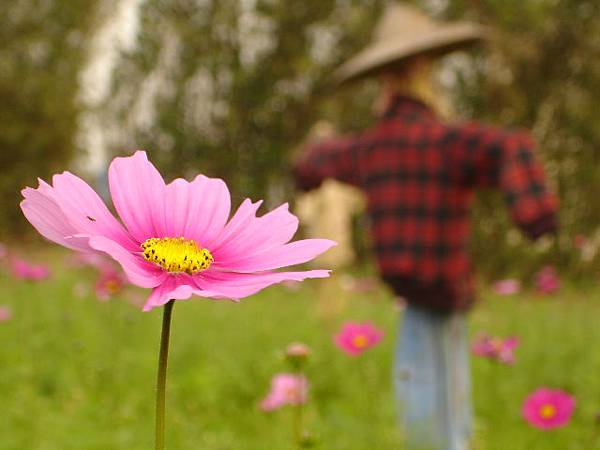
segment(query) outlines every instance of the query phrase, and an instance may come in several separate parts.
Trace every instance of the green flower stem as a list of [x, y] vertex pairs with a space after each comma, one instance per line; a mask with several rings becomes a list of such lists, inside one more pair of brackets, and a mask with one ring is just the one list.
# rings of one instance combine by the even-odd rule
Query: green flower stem
[[[301, 401], [296, 404], [292, 405], [293, 407], [293, 425], [294, 439], [298, 450], [302, 450], [304, 447], [304, 439], [303, 408], [304, 406]], [[304, 379], [304, 372], [303, 367], [305, 360], [296, 360], [294, 366], [294, 372], [297, 377]]]
[[171, 321], [172, 309], [174, 304], [174, 300], [170, 300], [164, 307], [163, 314], [162, 328], [159, 357], [156, 391], [156, 423], [155, 428], [156, 432], [155, 445], [155, 450], [165, 450], [165, 402], [166, 380]]
[[293, 413], [294, 417], [294, 434], [297, 448], [300, 450], [304, 447], [303, 444], [304, 435], [303, 424], [303, 407], [302, 403], [297, 403], [299, 404], [294, 405], [294, 409]]

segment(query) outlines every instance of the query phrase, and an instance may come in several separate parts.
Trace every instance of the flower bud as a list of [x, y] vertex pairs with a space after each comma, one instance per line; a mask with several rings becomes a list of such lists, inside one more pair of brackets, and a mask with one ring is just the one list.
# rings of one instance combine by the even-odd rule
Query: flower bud
[[310, 348], [306, 345], [302, 343], [292, 343], [287, 347], [286, 352], [286, 357], [295, 369], [299, 369], [303, 365], [310, 353]]

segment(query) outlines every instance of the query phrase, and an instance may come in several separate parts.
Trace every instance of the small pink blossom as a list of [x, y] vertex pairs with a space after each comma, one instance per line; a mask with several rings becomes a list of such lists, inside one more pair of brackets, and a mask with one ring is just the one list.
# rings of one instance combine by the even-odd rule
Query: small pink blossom
[[560, 289], [560, 281], [556, 269], [552, 266], [544, 266], [535, 276], [535, 285], [536, 289], [539, 293], [546, 294], [552, 294], [556, 292]]
[[334, 338], [335, 344], [343, 351], [349, 355], [354, 356], [358, 355], [370, 348], [378, 344], [384, 336], [384, 332], [376, 327], [371, 322], [358, 323], [352, 322], [348, 322], [343, 325], [342, 329]]
[[12, 312], [10, 308], [6, 306], [0, 306], [0, 322], [4, 322], [10, 320], [12, 317]]
[[8, 253], [7, 248], [3, 243], [0, 243], [0, 259], [2, 259], [7, 256]]
[[308, 383], [306, 379], [303, 375], [299, 375], [287, 373], [281, 373], [274, 376], [271, 383], [271, 390], [260, 404], [260, 408], [264, 411], [272, 411], [280, 408], [286, 405], [296, 405], [305, 403], [308, 395]]
[[10, 266], [13, 276], [18, 279], [34, 281], [41, 281], [49, 278], [50, 272], [47, 266], [42, 264], [32, 264], [18, 257], [12, 257], [10, 260]]
[[523, 418], [532, 426], [544, 430], [548, 430], [564, 426], [570, 419], [575, 407], [575, 401], [574, 397], [560, 390], [554, 390], [542, 387], [537, 390], [528, 396], [523, 405], [522, 410]]
[[492, 286], [494, 292], [499, 295], [513, 295], [519, 293], [521, 289], [521, 285], [519, 280], [513, 279], [506, 279], [500, 280], [495, 282]]
[[123, 290], [126, 283], [125, 277], [117, 270], [105, 268], [104, 270], [100, 272], [95, 286], [95, 291], [96, 295], [99, 300], [106, 301], [118, 294]]
[[507, 364], [513, 364], [515, 360], [514, 351], [519, 346], [519, 340], [515, 337], [509, 337], [504, 339], [496, 337], [482, 336], [476, 339], [472, 347], [472, 351], [475, 355], [488, 358]]

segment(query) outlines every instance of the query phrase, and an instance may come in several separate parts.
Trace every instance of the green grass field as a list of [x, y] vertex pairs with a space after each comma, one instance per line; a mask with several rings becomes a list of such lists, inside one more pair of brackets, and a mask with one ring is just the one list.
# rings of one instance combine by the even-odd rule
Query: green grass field
[[[281, 353], [293, 340], [307, 343], [313, 350], [307, 371], [311, 386], [310, 401], [306, 409], [307, 427], [316, 437], [315, 448], [325, 450], [401, 450], [401, 437], [397, 429], [391, 385], [391, 359], [399, 313], [385, 290], [348, 296], [340, 313], [325, 315], [319, 305], [319, 280], [305, 282], [297, 293], [277, 286], [239, 304], [198, 299], [175, 303], [167, 398], [167, 448], [174, 450], [292, 450], [290, 409], [265, 414], [256, 406], [267, 392], [272, 374], [288, 369]], [[13, 280], [4, 272], [0, 277], [0, 305], [11, 306], [13, 319], [0, 324], [0, 450], [145, 450], [153, 448], [154, 389], [161, 311], [143, 313], [121, 298], [103, 304], [90, 295], [79, 298], [73, 294], [73, 285], [80, 280], [93, 283], [90, 272], [56, 266], [53, 279], [36, 284]], [[600, 402], [600, 288], [566, 287], [554, 298], [541, 298], [530, 292], [517, 297], [495, 297], [483, 288], [481, 302], [471, 317], [471, 334], [483, 331], [501, 336], [518, 335], [522, 341], [515, 366], [504, 366], [485, 360], [473, 358], [477, 450], [583, 450], [600, 449], [600, 425], [595, 424]], [[565, 428], [545, 433], [531, 428], [521, 419], [520, 411], [524, 396], [542, 385], [565, 389], [577, 397], [577, 407], [572, 420]], [[382, 344], [357, 358], [349, 358], [332, 345], [332, 335], [345, 320], [371, 320], [388, 332]]]

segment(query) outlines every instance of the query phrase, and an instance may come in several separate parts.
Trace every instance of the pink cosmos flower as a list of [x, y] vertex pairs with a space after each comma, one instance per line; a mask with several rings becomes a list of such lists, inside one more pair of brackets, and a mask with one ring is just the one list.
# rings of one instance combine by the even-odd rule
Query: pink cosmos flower
[[497, 337], [493, 338], [486, 336], [482, 336], [476, 339], [472, 347], [472, 351], [475, 355], [492, 359], [507, 364], [512, 364], [515, 362], [514, 351], [519, 345], [519, 340], [515, 337], [510, 337], [503, 339]]
[[521, 289], [521, 285], [519, 280], [513, 279], [507, 279], [503, 280], [500, 280], [493, 283], [492, 288], [495, 293], [499, 295], [513, 295], [519, 293]]
[[115, 158], [109, 167], [109, 187], [114, 206], [124, 226], [113, 216], [98, 195], [83, 180], [68, 172], [53, 176], [52, 185], [40, 180], [38, 189], [27, 188], [22, 191], [24, 198], [20, 206], [29, 222], [47, 239], [77, 251], [105, 253], [120, 263], [131, 284], [153, 289], [144, 306], [145, 311], [166, 304], [170, 299], [183, 300], [195, 296], [238, 300], [253, 294], [270, 285], [288, 280], [300, 281], [309, 278], [321, 278], [329, 276], [327, 269], [276, 273], [275, 269], [307, 262], [335, 245], [333, 241], [321, 239], [309, 239], [290, 242], [298, 227], [298, 221], [285, 204], [259, 217], [255, 215], [261, 203], [245, 199], [230, 219], [231, 198], [227, 187], [222, 180], [199, 175], [191, 182], [179, 178], [166, 184], [157, 170], [148, 160], [145, 152], [139, 151], [132, 156]]
[[33, 281], [41, 281], [49, 278], [50, 274], [48, 267], [42, 264], [32, 264], [23, 259], [13, 256], [10, 260], [10, 268], [14, 277], [19, 279]]
[[100, 272], [95, 285], [95, 292], [98, 299], [105, 302], [122, 291], [126, 283], [126, 281], [120, 272], [112, 268], [106, 268]]
[[522, 412], [524, 419], [532, 426], [540, 429], [547, 430], [563, 426], [568, 422], [575, 408], [575, 399], [570, 395], [560, 390], [553, 390], [546, 388], [540, 388], [528, 396], [523, 405]]
[[0, 306], [0, 322], [4, 322], [10, 320], [12, 317], [12, 313], [9, 307], [4, 306]]
[[303, 375], [299, 375], [287, 373], [280, 373], [273, 377], [270, 391], [260, 404], [260, 408], [264, 411], [272, 411], [286, 405], [296, 405], [306, 403], [308, 392], [308, 383], [306, 379]]
[[536, 289], [539, 293], [546, 294], [552, 294], [556, 292], [560, 289], [560, 281], [557, 272], [555, 268], [551, 266], [544, 266], [535, 276], [535, 283]]
[[343, 325], [342, 329], [334, 338], [335, 344], [343, 351], [349, 355], [354, 356], [361, 354], [366, 350], [378, 344], [384, 336], [384, 332], [376, 327], [371, 322], [358, 323], [352, 322], [348, 322]]

